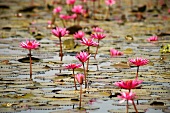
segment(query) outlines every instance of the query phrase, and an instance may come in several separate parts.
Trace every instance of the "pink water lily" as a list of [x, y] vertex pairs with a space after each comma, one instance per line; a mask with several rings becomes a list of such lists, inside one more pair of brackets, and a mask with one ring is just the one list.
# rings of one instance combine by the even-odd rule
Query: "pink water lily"
[[98, 27], [93, 27], [92, 30], [94, 32], [104, 32], [104, 30], [102, 28]]
[[105, 0], [106, 5], [111, 6], [117, 2], [114, 0]]
[[63, 8], [59, 6], [53, 9], [53, 13], [60, 13], [62, 9]]
[[79, 14], [82, 14], [83, 10], [83, 6], [81, 5], [77, 5], [72, 8], [72, 12]]
[[22, 42], [20, 43], [20, 47], [24, 48], [29, 50], [38, 48], [40, 44], [40, 43], [35, 40], [30, 41], [32, 40], [26, 40], [26, 42]]
[[73, 35], [75, 39], [82, 39], [85, 35], [86, 34], [82, 31], [79, 31], [77, 32]]
[[75, 5], [73, 4], [77, 1], [75, 0], [66, 0], [66, 4], [71, 5]]
[[136, 97], [136, 93], [130, 92], [122, 92], [121, 95], [118, 95], [118, 99], [119, 98], [123, 100], [119, 101], [119, 103], [123, 103], [126, 99], [127, 100], [132, 103], [132, 102]]
[[145, 65], [149, 63], [149, 60], [144, 58], [142, 58], [138, 57], [134, 59], [130, 59], [129, 62], [137, 66], [141, 66]]
[[121, 88], [126, 89], [130, 89], [128, 90], [136, 88], [137, 86], [143, 82], [143, 80], [139, 80], [135, 79], [136, 80], [130, 80], [118, 82], [116, 82], [113, 84]]
[[98, 43], [93, 40], [95, 39], [91, 38], [88, 38], [82, 37], [82, 40], [80, 40], [81, 43], [87, 46], [98, 46]]
[[90, 37], [100, 40], [106, 37], [106, 35], [102, 33], [95, 33], [90, 35], [92, 36]]
[[88, 53], [83, 51], [84, 52], [77, 53], [76, 57], [80, 62], [84, 63], [85, 62], [90, 58], [91, 54]]
[[68, 20], [72, 18], [68, 15], [62, 14], [61, 15], [60, 13], [59, 17], [64, 20]]
[[156, 36], [152, 36], [148, 38], [147, 37], [147, 41], [151, 42], [154, 41], [158, 41], [158, 37]]
[[111, 47], [110, 51], [110, 55], [111, 57], [118, 56], [124, 55], [123, 54], [123, 52], [117, 51], [119, 50], [113, 49]]
[[75, 77], [79, 84], [82, 85], [85, 78], [84, 74], [76, 74], [76, 76]]

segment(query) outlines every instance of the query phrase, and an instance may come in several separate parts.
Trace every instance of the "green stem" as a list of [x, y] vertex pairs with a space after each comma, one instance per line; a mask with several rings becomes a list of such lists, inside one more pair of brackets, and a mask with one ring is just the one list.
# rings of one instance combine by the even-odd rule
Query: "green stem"
[[76, 82], [75, 78], [74, 69], [73, 70], [74, 82], [75, 90], [77, 90]]
[[32, 80], [32, 63], [31, 52], [31, 48], [29, 51], [30, 64], [30, 80]]
[[136, 112], [137, 113], [138, 113], [138, 111], [134, 102], [134, 100], [132, 100], [132, 103]]

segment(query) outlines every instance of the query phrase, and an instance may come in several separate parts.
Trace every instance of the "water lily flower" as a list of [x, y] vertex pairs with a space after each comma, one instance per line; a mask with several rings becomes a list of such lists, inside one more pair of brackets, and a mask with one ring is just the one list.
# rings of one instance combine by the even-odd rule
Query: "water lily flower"
[[135, 79], [136, 80], [130, 80], [118, 82], [116, 82], [113, 84], [121, 88], [125, 89], [129, 89], [130, 90], [135, 88], [140, 84], [144, 81], [143, 80], [139, 80]]
[[98, 43], [94, 41], [94, 38], [88, 38], [82, 37], [82, 40], [80, 40], [81, 43], [87, 46], [98, 46]]
[[73, 71], [74, 80], [75, 90], [77, 90], [77, 88], [75, 78], [74, 70], [82, 66], [82, 64], [78, 64], [72, 63], [73, 64], [69, 64], [64, 67], [67, 69], [72, 69]]
[[84, 61], [85, 63], [90, 57], [92, 55], [86, 52], [80, 52], [80, 53], [76, 55], [76, 58], [81, 62], [82, 62], [83, 67], [84, 71], [85, 81], [85, 88], [87, 88], [87, 82], [86, 78], [87, 74], [86, 76], [86, 70], [84, 65]]
[[138, 57], [134, 59], [130, 59], [129, 62], [137, 66], [141, 66], [145, 65], [149, 63], [149, 60], [144, 58], [142, 58]]
[[102, 28], [98, 27], [93, 27], [92, 30], [94, 32], [104, 32], [104, 30]]
[[53, 9], [53, 13], [56, 14], [61, 12], [62, 8], [63, 7], [59, 6]]
[[88, 53], [83, 51], [83, 52], [78, 53], [80, 54], [77, 53], [76, 57], [80, 62], [84, 63], [85, 62], [90, 58], [91, 54]]
[[75, 5], [73, 4], [77, 1], [75, 0], [66, 0], [66, 4], [71, 5]]
[[118, 56], [124, 55], [123, 54], [123, 52], [117, 51], [119, 50], [113, 49], [111, 47], [110, 52], [111, 57]]
[[154, 41], [158, 41], [158, 37], [156, 36], [152, 36], [148, 38], [147, 41], [151, 42]]
[[134, 59], [130, 59], [129, 62], [132, 64], [136, 65], [137, 67], [136, 80], [138, 78], [139, 66], [141, 66], [145, 65], [149, 63], [149, 60], [144, 58], [140, 58], [138, 57]]
[[60, 46], [60, 54], [59, 55], [61, 56], [61, 60], [62, 62], [63, 53], [62, 52], [62, 48], [61, 37], [62, 37], [69, 33], [68, 29], [67, 31], [66, 28], [55, 27], [57, 28], [52, 30], [52, 34], [59, 38]]
[[79, 31], [77, 32], [73, 35], [75, 39], [82, 39], [85, 35], [86, 34], [82, 31]]
[[70, 16], [68, 15], [60, 14], [59, 17], [64, 20], [69, 20], [70, 18]]
[[[96, 56], [98, 52], [99, 44], [100, 40], [106, 37], [106, 35], [102, 33], [95, 33], [90, 35], [92, 36], [90, 37], [97, 39], [98, 41], [98, 45], [96, 49], [96, 52], [94, 57], [96, 60]], [[97, 29], [99, 30], [98, 27]]]
[[111, 6], [117, 2], [114, 0], [105, 0], [106, 5]]
[[31, 52], [32, 49], [37, 49], [39, 47], [40, 43], [35, 40], [30, 41], [32, 40], [26, 40], [26, 42], [22, 42], [20, 43], [20, 47], [24, 48], [29, 50], [29, 54], [28, 55], [30, 59], [30, 80], [32, 80], [32, 60], [31, 55], [32, 57]]
[[29, 50], [38, 48], [40, 44], [40, 43], [35, 40], [31, 41], [32, 40], [26, 40], [26, 42], [22, 42], [20, 43], [20, 47], [24, 48]]
[[72, 12], [76, 13], [77, 14], [81, 14], [83, 11], [83, 6], [81, 5], [77, 5], [72, 8]]
[[133, 105], [136, 112], [137, 113], [138, 113], [138, 111], [134, 102], [134, 100], [136, 97], [136, 93], [130, 92], [122, 92], [121, 95], [116, 96], [121, 99], [123, 100], [119, 101], [119, 103], [124, 103], [122, 102], [127, 101], [127, 106], [126, 104], [127, 112], [125, 113], [128, 113], [128, 102], [131, 102]]

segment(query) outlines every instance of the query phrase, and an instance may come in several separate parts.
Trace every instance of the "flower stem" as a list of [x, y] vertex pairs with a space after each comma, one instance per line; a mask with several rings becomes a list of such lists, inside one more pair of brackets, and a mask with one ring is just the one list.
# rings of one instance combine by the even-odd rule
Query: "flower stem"
[[87, 83], [86, 76], [86, 72], [85, 68], [84, 63], [82, 63], [84, 70], [85, 82], [85, 88], [87, 88]]
[[[87, 61], [86, 71], [88, 72], [89, 59], [89, 57]], [[90, 47], [88, 45], [88, 52], [90, 55]]]
[[136, 79], [138, 79], [138, 78], [139, 66], [137, 66], [137, 68]]
[[73, 70], [74, 82], [75, 90], [77, 90], [76, 82], [75, 78], [74, 69]]
[[82, 83], [80, 86], [80, 98], [79, 105], [79, 109], [81, 109], [81, 105], [82, 95]]
[[126, 111], [126, 113], [128, 113], [128, 101], [127, 99]]
[[59, 37], [60, 47], [60, 52], [59, 56], [61, 57], [61, 62], [63, 60], [63, 56], [62, 49], [61, 37]]
[[137, 113], [138, 113], [138, 111], [134, 102], [134, 100], [132, 100], [132, 103], [136, 112]]
[[32, 80], [32, 61], [31, 54], [31, 50], [30, 48], [29, 53], [30, 65], [30, 80]]
[[[99, 45], [98, 45], [96, 49], [96, 52], [94, 57], [96, 61], [96, 56], [98, 52]], [[99, 40], [98, 39], [98, 44], [99, 44]]]

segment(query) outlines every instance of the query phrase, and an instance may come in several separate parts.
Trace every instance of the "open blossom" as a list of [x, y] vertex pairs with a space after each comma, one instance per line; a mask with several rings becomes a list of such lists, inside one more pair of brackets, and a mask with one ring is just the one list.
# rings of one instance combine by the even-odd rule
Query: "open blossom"
[[92, 36], [90, 37], [100, 40], [106, 37], [106, 35], [101, 33], [95, 33], [90, 35]]
[[75, 14], [79, 14], [83, 13], [84, 9], [83, 11], [83, 6], [81, 5], [77, 5], [72, 8], [72, 12], [77, 13]]
[[139, 80], [135, 79], [136, 80], [130, 80], [118, 82], [116, 82], [113, 84], [121, 88], [126, 89], [133, 89], [137, 87], [137, 86], [143, 82], [143, 80]]
[[53, 9], [53, 13], [60, 13], [62, 9], [62, 7], [58, 6], [57, 8]]
[[64, 67], [67, 69], [74, 69], [78, 68], [82, 66], [82, 64], [78, 64], [72, 63], [73, 64], [69, 64]]
[[69, 17], [72, 19], [76, 19], [77, 18], [77, 14], [73, 13], [75, 14], [73, 14]]
[[24, 48], [29, 50], [38, 48], [40, 44], [40, 43], [35, 40], [31, 41], [32, 40], [26, 40], [26, 42], [22, 42], [20, 43], [20, 47]]
[[60, 14], [59, 17], [64, 20], [68, 20], [71, 19], [69, 15]]
[[110, 53], [111, 57], [115, 56], [119, 56], [123, 55], [123, 52], [121, 52], [115, 49], [110, 49]]
[[82, 39], [85, 35], [86, 34], [82, 31], [79, 31], [77, 32], [73, 35], [75, 39]]
[[92, 38], [87, 38], [83, 37], [82, 40], [80, 40], [81, 43], [87, 46], [98, 46], [98, 43], [93, 41], [95, 40]]
[[76, 76], [75, 77], [79, 84], [82, 85], [85, 77], [84, 78], [84, 74], [76, 74]]
[[69, 33], [68, 29], [67, 31], [66, 28], [55, 27], [57, 28], [52, 30], [52, 34], [58, 37], [62, 37]]
[[119, 98], [123, 100], [119, 101], [119, 103], [122, 103], [127, 100], [130, 102], [131, 102], [136, 98], [136, 94], [132, 92], [122, 92], [121, 95], [118, 95], [118, 99]]
[[151, 42], [152, 41], [158, 41], [158, 37], [156, 36], [152, 36], [148, 38], [147, 41]]
[[98, 27], [93, 27], [92, 30], [94, 32], [103, 32], [104, 30]]
[[77, 53], [76, 57], [79, 61], [83, 63], [87, 61], [91, 55], [92, 54], [88, 54], [88, 53], [83, 51], [83, 52], [78, 53], [80, 54]]
[[71, 5], [72, 5], [77, 1], [75, 0], [66, 0], [66, 4]]
[[117, 2], [114, 0], [105, 0], [106, 5], [111, 6]]
[[137, 66], [141, 66], [145, 65], [149, 63], [149, 60], [144, 58], [140, 58], [138, 57], [134, 59], [130, 59], [129, 62]]

